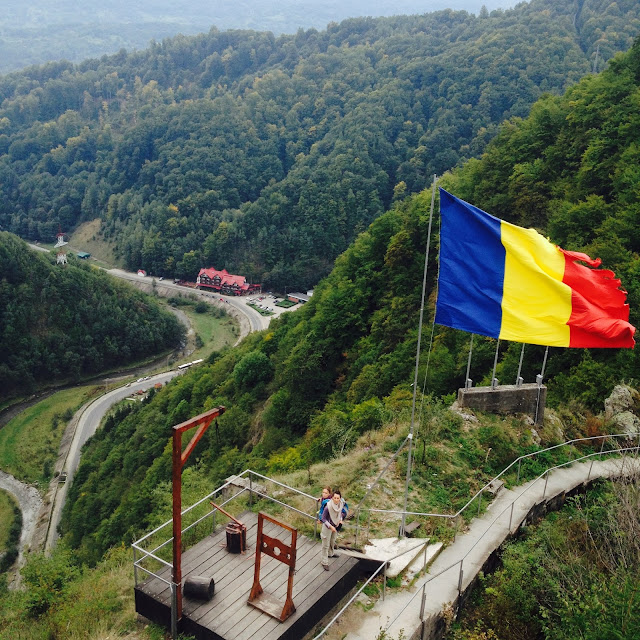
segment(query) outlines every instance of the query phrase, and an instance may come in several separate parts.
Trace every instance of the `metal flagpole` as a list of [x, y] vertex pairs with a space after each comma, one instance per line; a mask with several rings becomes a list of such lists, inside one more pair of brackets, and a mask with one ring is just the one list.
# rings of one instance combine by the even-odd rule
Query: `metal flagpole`
[[542, 366], [541, 373], [536, 376], [536, 381], [539, 386], [541, 385], [544, 377], [544, 375], [547, 359], [548, 358], [549, 346], [547, 346], [545, 352]]
[[406, 514], [408, 503], [408, 496], [409, 484], [411, 476], [412, 454], [412, 442], [413, 438], [418, 375], [418, 369], [420, 357], [420, 349], [425, 299], [429, 251], [435, 198], [436, 180], [436, 175], [434, 174], [433, 179], [432, 194], [430, 212], [427, 241], [425, 255], [422, 292], [417, 345], [413, 388], [412, 411], [411, 416], [410, 431], [408, 437], [408, 454], [403, 514], [399, 533], [399, 537], [403, 537], [405, 532]]
[[535, 414], [534, 419], [534, 424], [538, 425], [539, 415], [539, 410], [541, 390], [549, 349], [548, 345], [545, 350], [541, 373], [536, 375], [536, 380], [538, 387], [536, 406]]
[[497, 342], [493, 369], [491, 385], [492, 389], [495, 389], [498, 385], [498, 381], [496, 377], [496, 372], [498, 356], [500, 341], [498, 338]]
[[525, 343], [523, 343], [520, 357], [517, 375], [516, 380], [516, 386], [520, 387], [521, 386], [523, 382], [523, 378], [521, 376], [521, 372], [524, 354], [525, 347]]
[[465, 390], [472, 387], [472, 381], [470, 378], [470, 368], [472, 359], [472, 355], [473, 345], [474, 334], [472, 332], [470, 339], [470, 343], [468, 359], [466, 375], [465, 380]]

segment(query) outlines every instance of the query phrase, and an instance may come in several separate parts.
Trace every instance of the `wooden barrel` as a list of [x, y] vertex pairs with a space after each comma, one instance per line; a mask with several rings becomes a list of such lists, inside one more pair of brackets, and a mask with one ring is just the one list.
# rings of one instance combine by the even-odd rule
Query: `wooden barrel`
[[231, 553], [241, 553], [246, 547], [246, 527], [237, 525], [236, 523], [227, 523], [226, 530], [227, 550]]
[[183, 591], [185, 597], [187, 597], [202, 600], [211, 600], [214, 594], [215, 588], [214, 580], [212, 577], [198, 576], [190, 576], [185, 579]]

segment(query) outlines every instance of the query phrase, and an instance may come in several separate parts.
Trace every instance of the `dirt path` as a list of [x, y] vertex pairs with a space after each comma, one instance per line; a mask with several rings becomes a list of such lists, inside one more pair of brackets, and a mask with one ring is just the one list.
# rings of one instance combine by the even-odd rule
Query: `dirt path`
[[[22, 512], [23, 523], [19, 546], [19, 553], [16, 566], [19, 570], [24, 564], [24, 553], [31, 541], [36, 525], [38, 516], [43, 505], [42, 499], [38, 491], [34, 486], [23, 483], [4, 471], [0, 471], [0, 487], [10, 493], [15, 498], [19, 505]], [[17, 571], [11, 585], [14, 588], [18, 586], [20, 578]]]

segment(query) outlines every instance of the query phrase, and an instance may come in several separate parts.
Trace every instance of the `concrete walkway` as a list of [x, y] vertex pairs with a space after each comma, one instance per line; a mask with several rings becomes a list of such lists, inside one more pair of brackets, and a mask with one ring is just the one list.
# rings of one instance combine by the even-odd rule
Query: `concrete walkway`
[[[411, 590], [387, 594], [385, 600], [379, 599], [370, 611], [363, 613], [362, 608], [352, 605], [323, 637], [327, 639], [374, 640], [382, 630], [387, 629], [386, 639], [391, 640], [400, 637], [410, 640], [437, 638], [444, 627], [443, 610], [452, 613], [457, 611], [460, 593], [464, 594], [497, 548], [522, 525], [562, 504], [566, 495], [578, 490], [598, 478], [608, 478], [640, 472], [640, 460], [629, 455], [625, 458], [582, 462], [556, 470], [548, 475], [520, 486], [513, 490], [502, 489], [483, 515], [471, 521], [468, 530], [458, 534], [456, 540], [439, 554], [431, 566], [427, 575], [419, 579]], [[424, 614], [420, 615], [424, 592], [425, 598]]]

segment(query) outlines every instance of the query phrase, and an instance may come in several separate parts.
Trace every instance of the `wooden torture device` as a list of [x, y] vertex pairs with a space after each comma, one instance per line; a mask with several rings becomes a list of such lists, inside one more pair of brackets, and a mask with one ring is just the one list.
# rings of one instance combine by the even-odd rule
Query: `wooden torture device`
[[[181, 533], [182, 529], [181, 498], [181, 476], [184, 465], [197, 444], [213, 421], [225, 412], [225, 407], [220, 406], [173, 427], [172, 476], [173, 506], [173, 564], [172, 579], [176, 587], [176, 622], [182, 618], [182, 569], [181, 565], [182, 553], [182, 540]], [[182, 433], [198, 427], [196, 432], [183, 452], [182, 445]]]
[[232, 520], [232, 522], [227, 525], [226, 530], [227, 550], [231, 553], [245, 553], [247, 547], [246, 542], [246, 534], [247, 528], [244, 524], [213, 502], [209, 502], [213, 507]]
[[[282, 622], [295, 612], [295, 608], [292, 597], [293, 583], [296, 561], [296, 552], [297, 530], [289, 526], [279, 522], [264, 514], [259, 512], [258, 519], [257, 539], [254, 576], [253, 585], [249, 596], [248, 603]], [[260, 582], [260, 569], [262, 552], [282, 562], [289, 567], [287, 593], [284, 604], [269, 594], [263, 592]], [[287, 545], [278, 539], [269, 536], [263, 533], [263, 524], [264, 520], [283, 528], [291, 533], [291, 544]]]

